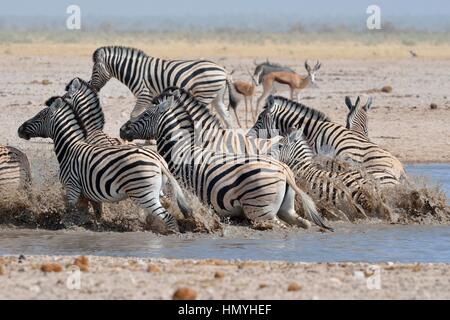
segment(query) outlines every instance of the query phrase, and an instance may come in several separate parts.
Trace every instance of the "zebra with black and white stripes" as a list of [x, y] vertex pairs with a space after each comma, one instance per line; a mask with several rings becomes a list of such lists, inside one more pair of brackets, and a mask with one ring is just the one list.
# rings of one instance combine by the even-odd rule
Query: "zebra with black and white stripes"
[[173, 182], [179, 207], [185, 216], [190, 216], [192, 212], [179, 186], [164, 163], [156, 161], [152, 151], [130, 146], [117, 146], [101, 147], [89, 145], [85, 140], [87, 134], [80, 120], [79, 116], [68, 103], [61, 98], [55, 98], [51, 104], [20, 126], [18, 130], [19, 137], [28, 140], [35, 137], [50, 138], [54, 141], [54, 149], [60, 168], [60, 181], [65, 188], [69, 209], [79, 206], [83, 210], [87, 210], [88, 200], [95, 203], [110, 202], [115, 202], [130, 198], [144, 209], [147, 218], [152, 216], [164, 223], [168, 231], [178, 231], [176, 219], [161, 205], [159, 197], [163, 182], [162, 176], [164, 175]]
[[354, 106], [352, 103], [350, 97], [346, 96], [345, 99], [345, 103], [349, 110], [346, 120], [346, 128], [362, 134], [368, 138], [368, 117], [367, 113], [371, 106], [372, 102], [372, 98], [369, 98], [364, 105], [360, 104], [360, 97], [358, 96], [356, 100]]
[[301, 130], [304, 136], [316, 154], [323, 154], [327, 155], [331, 154], [336, 157], [358, 165], [373, 176], [378, 181], [384, 185], [390, 185], [397, 184], [405, 178], [406, 174], [400, 161], [390, 153], [369, 140], [367, 137], [359, 133], [348, 129], [338, 124], [332, 122], [322, 112], [280, 96], [270, 96], [267, 100], [264, 109], [260, 114], [257, 121], [249, 131], [247, 135], [257, 137], [260, 131], [269, 136], [275, 130], [277, 134], [286, 135], [293, 129], [297, 129]]
[[105, 46], [97, 49], [93, 55], [94, 65], [90, 82], [94, 89], [98, 91], [113, 77], [117, 79], [127, 86], [137, 99], [135, 106], [130, 117], [137, 116], [150, 105], [153, 98], [163, 92], [165, 88], [175, 86], [186, 89], [198, 99], [207, 105], [212, 104], [228, 128], [233, 127], [233, 122], [224, 102], [225, 91], [228, 89], [231, 107], [235, 108], [236, 104], [234, 88], [231, 79], [224, 68], [210, 61], [204, 60], [167, 60], [149, 56], [139, 49], [117, 46]]
[[296, 214], [294, 207], [296, 193], [300, 195], [306, 215], [321, 227], [328, 228], [323, 222], [311, 198], [296, 185], [294, 176], [291, 170], [284, 164], [267, 156], [216, 152], [195, 145], [194, 122], [183, 106], [177, 103], [173, 95], [167, 97], [156, 106], [148, 109], [136, 118], [129, 121], [121, 127], [121, 138], [129, 140], [138, 139], [156, 139], [159, 152], [166, 160], [172, 173], [204, 203], [211, 206], [217, 214], [224, 216], [243, 215], [252, 221], [257, 221], [280, 218], [287, 223], [309, 228], [309, 222], [303, 219]]
[[299, 180], [322, 202], [330, 204], [335, 208], [343, 212], [347, 212], [342, 216], [348, 216], [349, 210], [353, 210], [351, 217], [367, 218], [367, 213], [376, 215], [377, 216], [389, 214], [389, 211], [377, 191], [376, 185], [373, 180], [366, 176], [359, 170], [344, 170], [341, 172], [334, 172], [321, 169], [315, 160], [315, 155], [300, 130], [296, 130], [280, 141], [280, 148], [273, 153], [278, 159], [288, 165], [296, 175]]
[[8, 194], [15, 197], [17, 192], [24, 192], [28, 196], [30, 195], [31, 187], [31, 169], [29, 161], [25, 153], [11, 146], [0, 146], [0, 190], [3, 195]]
[[[351, 203], [345, 206], [346, 209], [355, 205], [356, 215], [365, 215], [365, 211], [373, 211], [373, 203], [382, 201], [367, 201], [375, 197], [367, 194], [365, 186], [373, 182], [357, 170], [346, 170], [340, 173], [320, 170], [316, 164], [315, 156], [305, 141], [296, 135], [291, 136], [288, 144], [285, 137], [281, 142], [279, 137], [272, 139], [262, 139], [247, 137], [240, 131], [223, 129], [216, 117], [209, 112], [208, 108], [183, 89], [175, 88], [168, 88], [158, 97], [154, 99], [153, 104], [157, 105], [172, 95], [176, 104], [185, 109], [195, 125], [195, 144], [217, 152], [228, 152], [240, 154], [258, 154], [269, 155], [288, 165], [301, 180], [309, 182], [309, 189], [316, 195], [317, 199], [330, 204], [337, 208], [342, 201]], [[285, 156], [287, 147], [291, 149], [290, 157]], [[285, 149], [285, 151], [280, 152], [280, 148]], [[281, 152], [283, 157], [279, 156]]]

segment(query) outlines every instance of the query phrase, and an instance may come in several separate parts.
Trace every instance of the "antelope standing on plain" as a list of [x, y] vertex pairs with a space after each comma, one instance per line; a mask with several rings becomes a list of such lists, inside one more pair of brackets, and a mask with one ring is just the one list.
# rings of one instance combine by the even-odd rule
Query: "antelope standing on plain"
[[262, 95], [258, 98], [257, 103], [257, 110], [259, 110], [261, 103], [265, 101], [267, 97], [271, 94], [274, 84], [277, 83], [289, 86], [290, 90], [290, 96], [291, 100], [297, 100], [298, 92], [310, 84], [315, 84], [315, 75], [320, 68], [321, 64], [318, 60], [313, 68], [310, 67], [307, 60], [305, 62], [305, 68], [308, 74], [307, 76], [303, 77], [298, 74], [294, 72], [284, 71], [277, 71], [271, 72], [264, 76], [262, 83], [263, 85], [263, 91]]
[[[248, 125], [248, 106], [250, 106], [250, 111], [252, 114], [252, 119], [254, 123], [256, 120], [256, 108], [254, 111], [252, 105], [252, 100], [256, 90], [257, 83], [254, 77], [251, 73], [247, 71], [251, 77], [252, 83], [241, 80], [233, 80], [233, 84], [235, 91], [239, 94], [235, 97], [238, 106], [241, 102], [243, 97], [245, 104], [245, 124]], [[235, 115], [239, 126], [241, 126], [239, 119], [236, 113], [236, 109], [234, 109]], [[235, 71], [233, 70], [231, 74]]]

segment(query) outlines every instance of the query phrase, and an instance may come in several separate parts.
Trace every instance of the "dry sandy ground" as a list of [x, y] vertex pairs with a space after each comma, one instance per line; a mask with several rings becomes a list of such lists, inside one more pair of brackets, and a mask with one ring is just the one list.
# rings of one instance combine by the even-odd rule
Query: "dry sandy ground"
[[207, 260], [153, 260], [126, 258], [96, 257], [86, 257], [77, 263], [84, 271], [78, 273], [73, 265], [75, 257], [63, 257], [33, 256], [20, 260], [16, 257], [8, 257], [0, 258], [1, 271], [0, 280], [0, 299], [172, 299], [174, 292], [181, 288], [189, 288], [190, 298], [205, 299], [394, 299], [450, 299], [450, 266], [445, 264], [402, 264], [384, 263], [376, 266], [363, 263], [294, 263], [278, 262]]
[[[308, 88], [300, 93], [300, 101], [308, 105], [326, 112], [334, 121], [344, 124], [347, 109], [344, 103], [344, 98], [347, 94], [354, 98], [358, 95], [367, 96], [367, 90], [389, 85], [393, 88], [392, 93], [372, 93], [374, 100], [370, 114], [370, 137], [405, 162], [450, 162], [450, 93], [448, 89], [450, 60], [412, 59], [334, 60], [322, 60], [322, 67], [318, 76], [318, 88]], [[53, 95], [62, 94], [65, 84], [77, 75], [87, 80], [90, 76], [92, 66], [90, 52], [78, 57], [47, 55], [38, 55], [29, 50], [17, 55], [0, 53], [0, 109], [2, 113], [0, 131], [0, 143], [16, 146], [23, 150], [29, 155], [33, 168], [36, 164], [36, 152], [45, 151], [46, 158], [52, 147], [39, 141], [22, 141], [17, 136], [17, 129], [21, 123], [37, 113], [46, 99]], [[102, 103], [106, 116], [106, 124], [105, 131], [116, 136], [120, 127], [127, 119], [134, 103], [134, 98], [127, 88], [114, 79], [101, 92]], [[253, 59], [224, 58], [215, 60], [230, 70], [236, 69], [233, 78], [249, 80], [246, 68], [253, 70]], [[304, 56], [296, 60], [274, 60], [293, 67], [300, 73], [304, 74], [303, 62]], [[242, 122], [244, 118], [243, 105], [239, 111]], [[438, 106], [436, 110], [429, 109], [432, 102]]]

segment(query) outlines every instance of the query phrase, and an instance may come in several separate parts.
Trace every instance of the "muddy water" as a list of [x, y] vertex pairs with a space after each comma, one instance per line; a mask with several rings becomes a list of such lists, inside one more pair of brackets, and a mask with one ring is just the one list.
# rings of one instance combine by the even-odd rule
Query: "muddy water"
[[[12, 229], [0, 230], [0, 255], [77, 255], [81, 254], [92, 255], [125, 256], [165, 258], [210, 258], [233, 259], [278, 260], [315, 262], [330, 261], [359, 261], [376, 262], [383, 261], [406, 262], [443, 262], [450, 263], [450, 226], [400, 226], [365, 224], [367, 225], [334, 224], [336, 232], [326, 234], [310, 231], [298, 230], [282, 232], [250, 230], [246, 227], [226, 226], [223, 236], [190, 234], [179, 236], [159, 236], [152, 233], [141, 232], [119, 233], [106, 232], [100, 233], [84, 231], [52, 231]], [[425, 176], [441, 184], [443, 189], [449, 196], [450, 184], [450, 165], [417, 165], [406, 167], [407, 172], [411, 175]]]

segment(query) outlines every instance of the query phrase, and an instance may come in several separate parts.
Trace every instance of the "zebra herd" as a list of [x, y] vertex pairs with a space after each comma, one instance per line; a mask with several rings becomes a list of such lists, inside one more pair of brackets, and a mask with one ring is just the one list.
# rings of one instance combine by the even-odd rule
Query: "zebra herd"
[[[271, 221], [308, 228], [311, 221], [322, 228], [329, 229], [316, 206], [316, 201], [330, 203], [336, 216], [349, 208], [339, 206], [350, 203], [357, 216], [365, 217], [386, 208], [382, 198], [372, 194], [366, 190], [384, 189], [402, 182], [406, 177], [400, 160], [368, 139], [367, 114], [372, 100], [361, 106], [359, 96], [354, 105], [347, 96], [345, 102], [349, 109], [346, 127], [333, 122], [322, 112], [280, 96], [269, 96], [253, 127], [247, 132], [229, 129], [231, 121], [224, 100], [227, 89], [231, 107], [236, 108], [231, 80], [225, 69], [212, 62], [201, 60], [167, 60], [151, 57], [137, 49], [113, 46], [98, 48], [93, 55], [94, 64], [90, 81], [75, 77], [68, 83], [62, 95], [51, 97], [39, 113], [22, 124], [18, 130], [19, 137], [27, 140], [38, 137], [53, 139], [54, 151], [59, 164], [60, 180], [66, 191], [68, 210], [88, 211], [90, 203], [98, 220], [102, 214], [102, 203], [116, 202], [129, 198], [143, 208], [148, 221], [159, 220], [169, 232], [178, 232], [178, 224], [174, 215], [162, 206], [160, 199], [166, 180], [170, 182], [179, 208], [186, 219], [192, 217], [193, 212], [182, 189], [191, 191], [205, 205], [210, 207], [220, 216], [242, 216], [253, 221]], [[130, 119], [120, 129], [120, 140], [103, 133], [105, 119], [98, 93], [111, 77], [116, 78], [128, 87], [137, 99]], [[26, 156], [15, 149], [1, 147], [0, 152], [0, 189], [9, 182], [17, 186], [30, 185], [30, 170]], [[133, 144], [134, 139], [156, 140], [156, 146]], [[304, 219], [295, 210], [296, 194], [302, 205]]]

